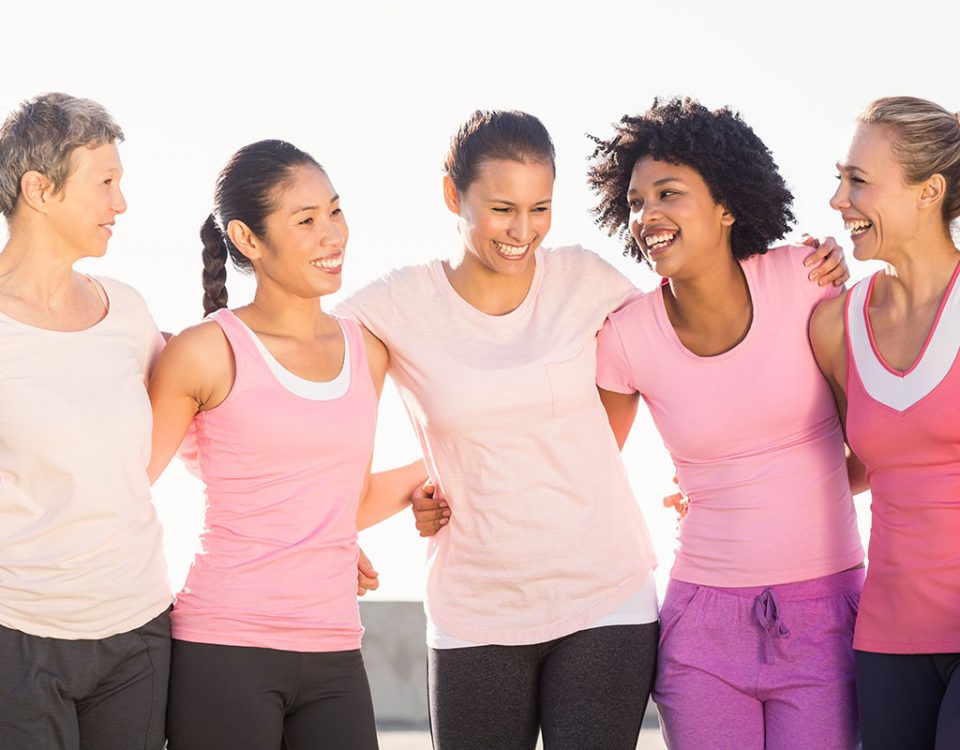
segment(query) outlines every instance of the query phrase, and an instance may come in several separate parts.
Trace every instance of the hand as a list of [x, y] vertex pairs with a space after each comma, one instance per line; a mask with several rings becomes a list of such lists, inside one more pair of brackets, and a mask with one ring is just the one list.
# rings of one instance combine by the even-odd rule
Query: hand
[[358, 579], [357, 596], [363, 596], [369, 590], [376, 590], [379, 586], [378, 574], [362, 549], [359, 550], [358, 571]]
[[831, 283], [835, 286], [841, 286], [849, 279], [850, 275], [842, 249], [833, 237], [815, 238], [807, 234], [803, 234], [803, 244], [814, 249], [804, 260], [804, 265], [811, 268], [807, 278], [812, 281], [817, 281], [818, 285], [823, 286]]
[[[679, 520], [682, 520], [688, 512], [690, 500], [682, 491], [663, 497], [662, 503], [665, 508], [674, 508], [678, 514]], [[674, 484], [678, 485], [678, 478], [674, 475], [673, 480]]]
[[416, 521], [416, 525], [421, 537], [427, 537], [436, 534], [442, 527], [448, 523], [451, 513], [447, 504], [443, 498], [435, 497], [435, 487], [429, 479], [411, 494], [412, 508]]

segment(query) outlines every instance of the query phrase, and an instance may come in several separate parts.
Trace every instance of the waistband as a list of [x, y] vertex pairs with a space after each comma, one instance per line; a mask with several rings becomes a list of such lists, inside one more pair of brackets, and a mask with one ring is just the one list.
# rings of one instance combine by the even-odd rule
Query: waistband
[[861, 567], [818, 578], [788, 583], [746, 587], [720, 587], [699, 585], [671, 578], [668, 584], [679, 592], [707, 589], [718, 594], [747, 599], [754, 599], [766, 591], [773, 591], [779, 601], [798, 601], [825, 597], [841, 593], [859, 593], [862, 589], [865, 577], [865, 568]]

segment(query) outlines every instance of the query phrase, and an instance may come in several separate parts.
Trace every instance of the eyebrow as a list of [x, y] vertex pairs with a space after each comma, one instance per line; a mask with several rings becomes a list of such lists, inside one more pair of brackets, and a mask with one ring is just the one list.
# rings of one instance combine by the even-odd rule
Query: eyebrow
[[[517, 204], [507, 200], [503, 199], [487, 199], [483, 202], [494, 204], [492, 203], [516, 207]], [[547, 198], [536, 202], [532, 205], [539, 205], [547, 203], [552, 203], [552, 198]]]
[[841, 171], [856, 172], [863, 174], [867, 174], [867, 172], [861, 168], [854, 165], [844, 165], [839, 162], [836, 162], [836, 168]]
[[[668, 176], [658, 180], [653, 183], [652, 187], [658, 187], [670, 182], [682, 182], [681, 178], [672, 176]], [[636, 188], [628, 188], [628, 195], [638, 192]]]
[[[319, 206], [312, 205], [300, 208], [292, 212], [291, 215], [292, 215], [307, 211], [319, 210]], [[329, 205], [333, 204], [340, 200], [340, 196], [337, 194], [330, 199]]]

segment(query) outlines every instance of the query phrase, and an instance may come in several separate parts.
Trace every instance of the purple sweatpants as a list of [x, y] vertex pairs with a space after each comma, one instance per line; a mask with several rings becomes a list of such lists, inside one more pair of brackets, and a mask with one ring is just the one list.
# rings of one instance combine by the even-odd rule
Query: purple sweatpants
[[660, 711], [664, 737], [670, 750], [851, 750], [859, 745], [852, 637], [865, 572], [861, 568], [817, 579], [767, 587], [725, 588], [702, 586], [671, 579], [661, 611], [661, 631], [657, 674], [653, 697]]

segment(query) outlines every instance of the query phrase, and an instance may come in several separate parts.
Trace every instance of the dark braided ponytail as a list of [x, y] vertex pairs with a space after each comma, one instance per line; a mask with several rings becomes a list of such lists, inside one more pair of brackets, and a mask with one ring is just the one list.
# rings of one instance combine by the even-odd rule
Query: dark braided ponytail
[[218, 176], [214, 198], [214, 211], [205, 221], [200, 232], [203, 248], [203, 263], [204, 313], [208, 314], [227, 305], [228, 296], [226, 288], [226, 263], [228, 255], [237, 271], [250, 273], [253, 269], [250, 260], [239, 251], [230, 240], [226, 230], [230, 222], [236, 220], [243, 222], [256, 237], [264, 237], [267, 217], [274, 209], [275, 190], [289, 180], [293, 169], [300, 166], [322, 167], [313, 157], [287, 142], [279, 140], [264, 140], [243, 147], [233, 155]]

